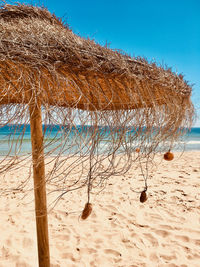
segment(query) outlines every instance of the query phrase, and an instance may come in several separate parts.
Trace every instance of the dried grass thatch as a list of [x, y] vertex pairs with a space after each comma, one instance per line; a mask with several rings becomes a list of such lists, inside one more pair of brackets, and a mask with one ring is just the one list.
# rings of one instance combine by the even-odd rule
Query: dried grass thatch
[[191, 87], [184, 81], [182, 76], [172, 73], [170, 69], [164, 69], [161, 67], [157, 67], [155, 63], [149, 64], [145, 59], [139, 58], [133, 58], [118, 52], [99, 45], [93, 41], [84, 39], [76, 35], [58, 19], [50, 14], [47, 10], [35, 7], [22, 5], [15, 6], [9, 5], [5, 5], [0, 11], [1, 37], [0, 49], [1, 73], [0, 79], [3, 90], [0, 95], [0, 104], [17, 103], [29, 103], [31, 96], [32, 84], [34, 84], [35, 89], [40, 96], [41, 104], [46, 104], [67, 107], [77, 108], [87, 110], [105, 110], [132, 109], [152, 107], [173, 102], [183, 106], [184, 100], [188, 99], [191, 93]]

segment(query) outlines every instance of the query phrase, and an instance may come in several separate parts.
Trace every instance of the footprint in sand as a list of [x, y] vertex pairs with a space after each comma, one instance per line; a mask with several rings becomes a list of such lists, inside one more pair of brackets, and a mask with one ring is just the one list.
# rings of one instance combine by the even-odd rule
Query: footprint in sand
[[106, 254], [110, 254], [117, 257], [122, 256], [121, 253], [115, 250], [111, 249], [104, 249], [104, 253]]
[[189, 242], [190, 240], [190, 238], [186, 236], [177, 235], [174, 237], [184, 242]]
[[7, 239], [5, 242], [5, 244], [9, 247], [13, 246], [12, 245], [12, 243], [11, 239]]
[[89, 254], [93, 254], [97, 253], [97, 250], [93, 248], [80, 248], [79, 250], [81, 254], [85, 254], [83, 255]]
[[33, 245], [33, 240], [29, 238], [26, 238], [26, 236], [23, 240], [23, 247], [26, 248], [31, 248]]
[[94, 241], [95, 243], [95, 248], [98, 249], [100, 248], [102, 243], [103, 243], [103, 240], [99, 238]]
[[160, 254], [160, 257], [163, 258], [163, 259], [168, 261], [177, 259], [176, 255], [168, 255]]
[[116, 228], [120, 226], [114, 221], [111, 221], [111, 226], [112, 228]]
[[15, 263], [17, 264], [14, 266], [19, 267], [31, 267], [31, 265], [28, 265], [30, 264], [23, 262], [25, 261], [21, 262], [23, 261], [19, 261]]
[[116, 212], [117, 211], [118, 211], [115, 206], [111, 205], [107, 205], [103, 207], [100, 208], [103, 210], [110, 213], [110, 211]]
[[127, 217], [119, 213], [116, 213], [115, 215], [118, 219], [123, 221], [127, 220]]
[[151, 253], [149, 257], [150, 260], [154, 262], [159, 262], [159, 259], [157, 255], [155, 254], [157, 253]]
[[154, 247], [158, 247], [159, 245], [159, 244], [156, 238], [155, 237], [154, 238], [152, 234], [148, 233], [144, 233], [143, 235], [147, 238], [152, 245]]
[[92, 267], [97, 267], [101, 266], [102, 262], [102, 259], [97, 257], [96, 256], [95, 260], [93, 260], [91, 261], [89, 266]]
[[194, 240], [195, 244], [195, 245], [200, 246], [200, 240]]
[[63, 253], [61, 256], [62, 259], [69, 259], [74, 262], [77, 260], [75, 259], [72, 253]]
[[58, 240], [70, 241], [68, 240], [70, 240], [70, 236], [68, 235], [57, 235], [54, 237]]
[[173, 230], [174, 228], [169, 225], [159, 225], [160, 228], [163, 228], [167, 230]]
[[164, 230], [154, 230], [155, 233], [160, 236], [164, 238], [170, 235], [170, 233], [168, 231]]
[[157, 220], [162, 220], [162, 217], [161, 216], [157, 214], [151, 213], [148, 214], [147, 212], [146, 215], [150, 215], [151, 219], [152, 221], [152, 219], [156, 221]]
[[193, 254], [192, 255], [193, 259], [200, 259], [200, 254], [195, 253]]

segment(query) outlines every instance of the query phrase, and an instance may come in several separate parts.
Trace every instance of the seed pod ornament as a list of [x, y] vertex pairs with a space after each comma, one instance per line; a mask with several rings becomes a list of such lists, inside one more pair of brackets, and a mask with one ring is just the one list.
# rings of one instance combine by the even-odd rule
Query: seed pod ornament
[[82, 212], [81, 219], [83, 220], [87, 219], [90, 214], [91, 214], [92, 210], [92, 204], [87, 202], [85, 205], [84, 210]]
[[139, 147], [134, 150], [138, 153], [140, 152], [140, 148]]
[[164, 159], [168, 161], [170, 161], [174, 159], [174, 154], [170, 152], [170, 150], [164, 154]]
[[140, 202], [143, 203], [148, 199], [147, 197], [146, 190], [145, 190], [141, 192], [140, 198]]

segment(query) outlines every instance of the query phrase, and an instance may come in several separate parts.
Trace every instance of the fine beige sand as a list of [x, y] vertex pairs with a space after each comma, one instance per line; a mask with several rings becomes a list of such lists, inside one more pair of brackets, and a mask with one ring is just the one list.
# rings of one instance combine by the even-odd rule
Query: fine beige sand
[[[133, 167], [126, 175], [110, 178], [105, 189], [98, 194], [91, 194], [91, 201], [93, 205], [93, 210], [90, 216], [85, 220], [81, 220], [80, 215], [87, 199], [86, 190], [74, 191], [63, 196], [60, 202], [49, 213], [49, 230], [51, 261], [51, 267], [138, 267], [142, 266], [149, 267], [200, 267], [200, 261], [200, 152], [185, 152], [180, 158], [180, 153], [175, 153], [175, 158], [172, 162], [163, 161], [159, 155], [155, 160], [158, 164], [149, 172], [150, 178], [148, 182], [148, 200], [142, 204], [139, 200], [140, 193], [132, 192], [142, 190], [143, 186], [143, 180], [139, 169]], [[0, 196], [0, 267], [37, 267], [37, 250], [33, 195], [33, 191], [12, 191]], [[11, 171], [5, 175], [1, 175], [0, 188], [15, 188], [15, 184], [24, 178], [28, 170], [23, 166], [20, 170]], [[54, 197], [50, 195], [49, 200]]]

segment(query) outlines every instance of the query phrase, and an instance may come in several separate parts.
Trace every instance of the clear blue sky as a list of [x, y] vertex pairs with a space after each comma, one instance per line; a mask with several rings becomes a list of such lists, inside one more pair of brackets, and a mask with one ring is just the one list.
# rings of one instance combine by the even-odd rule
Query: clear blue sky
[[[158, 63], [167, 65], [179, 73], [183, 73], [186, 79], [190, 84], [194, 84], [192, 99], [199, 117], [200, 115], [200, 0], [103, 0], [41, 0], [31, 1], [27, 0], [17, 2], [41, 5], [48, 7], [49, 11], [64, 19], [75, 33], [85, 37], [89, 37], [102, 45], [109, 43], [111, 48], [118, 48], [123, 50], [132, 56], [142, 56], [150, 60], [154, 59]], [[194, 126], [200, 126], [200, 118], [199, 118]], [[6, 2], [12, 3], [10, 0]]]

